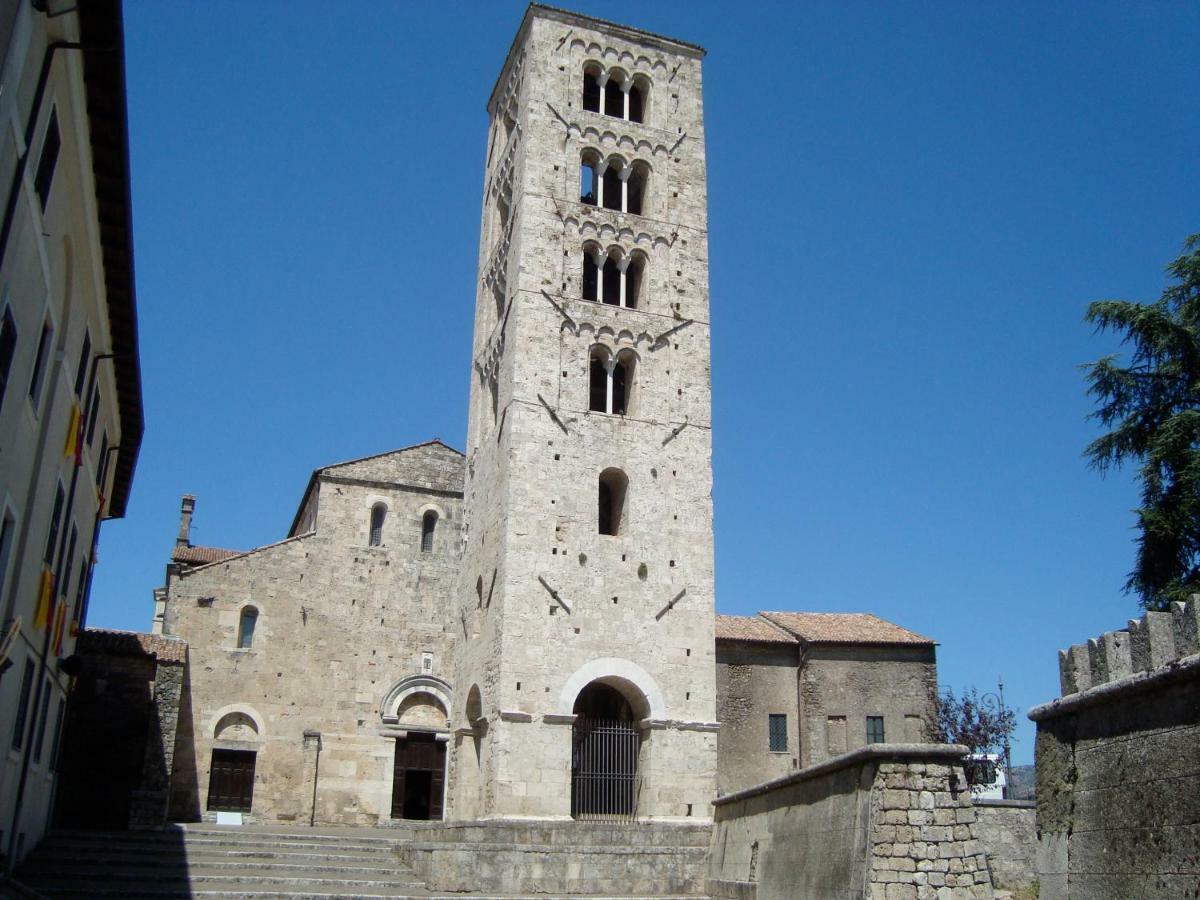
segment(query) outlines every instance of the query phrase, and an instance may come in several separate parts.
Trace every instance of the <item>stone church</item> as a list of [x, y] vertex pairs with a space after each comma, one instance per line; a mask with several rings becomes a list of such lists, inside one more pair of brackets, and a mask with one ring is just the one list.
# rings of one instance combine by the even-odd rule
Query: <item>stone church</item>
[[928, 740], [936, 693], [935, 643], [870, 615], [772, 613], [716, 617], [714, 594], [706, 165], [700, 46], [536, 4], [529, 7], [490, 96], [466, 454], [435, 441], [315, 470], [284, 540], [245, 552], [191, 545], [195, 499], [184, 497], [179, 537], [156, 602], [154, 631], [187, 644], [177, 725], [162, 732], [170, 779], [170, 817], [180, 822], [239, 812], [259, 821], [372, 824], [397, 819], [600, 819], [708, 821], [714, 797], [871, 742]]

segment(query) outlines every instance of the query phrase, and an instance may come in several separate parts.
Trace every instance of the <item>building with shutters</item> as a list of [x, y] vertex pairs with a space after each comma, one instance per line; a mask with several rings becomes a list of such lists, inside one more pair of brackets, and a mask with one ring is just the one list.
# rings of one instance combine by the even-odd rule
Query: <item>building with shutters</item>
[[125, 514], [143, 430], [133, 267], [121, 4], [112, 0], [97, 0], [52, 13], [42, 3], [0, 1], [0, 116], [7, 125], [0, 145], [0, 412], [0, 798], [0, 852], [10, 859], [22, 856], [44, 834], [57, 784], [57, 749], [70, 684], [77, 630], [86, 621], [88, 592], [102, 522]]

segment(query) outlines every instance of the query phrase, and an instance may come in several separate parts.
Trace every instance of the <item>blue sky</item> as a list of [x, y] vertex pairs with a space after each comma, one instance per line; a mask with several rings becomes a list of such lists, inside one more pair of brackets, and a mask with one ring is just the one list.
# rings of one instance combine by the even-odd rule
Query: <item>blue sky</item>
[[[1020, 711], [1057, 695], [1056, 649], [1122, 625], [1138, 608], [1120, 589], [1133, 560], [1135, 486], [1126, 473], [1099, 479], [1079, 456], [1095, 433], [1079, 365], [1117, 348], [1081, 323], [1087, 302], [1106, 297], [1154, 300], [1164, 287], [1163, 267], [1200, 226], [1197, 177], [1200, 6], [1190, 3], [652, 3], [620, 9], [590, 0], [571, 7], [704, 45], [710, 201], [717, 605], [722, 613], [785, 609], [873, 612], [938, 639], [940, 682], [958, 689], [1003, 681]], [[104, 526], [90, 624], [145, 630], [175, 535], [180, 494], [198, 495], [194, 542], [243, 549], [284, 537], [312, 468], [436, 437], [463, 447], [488, 95], [525, 6], [520, 2], [323, 4], [174, 3], [127, 0], [126, 19], [135, 239], [147, 431], [127, 518]], [[1032, 761], [1032, 730], [1022, 717], [1014, 761]]]

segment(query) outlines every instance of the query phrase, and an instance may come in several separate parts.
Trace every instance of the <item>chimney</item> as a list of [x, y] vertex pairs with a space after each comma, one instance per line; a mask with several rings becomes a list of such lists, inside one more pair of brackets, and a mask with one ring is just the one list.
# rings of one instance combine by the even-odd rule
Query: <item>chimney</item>
[[190, 541], [190, 530], [192, 517], [195, 505], [195, 495], [185, 494], [182, 498], [181, 504], [179, 532], [176, 541], [176, 547], [186, 547], [191, 546]]

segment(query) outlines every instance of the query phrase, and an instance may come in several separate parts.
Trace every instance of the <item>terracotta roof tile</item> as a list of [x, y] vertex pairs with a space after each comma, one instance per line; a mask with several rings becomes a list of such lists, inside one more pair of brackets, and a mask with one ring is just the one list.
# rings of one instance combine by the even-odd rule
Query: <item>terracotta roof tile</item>
[[883, 644], [934, 645], [935, 641], [870, 614], [856, 613], [768, 612], [762, 612], [762, 616], [808, 643], [859, 644]]
[[185, 562], [197, 564], [207, 564], [224, 560], [236, 556], [240, 555], [244, 552], [213, 547], [185, 546], [183, 547], [176, 547], [172, 553], [172, 560], [179, 562]]
[[85, 628], [80, 632], [76, 647], [77, 651], [84, 653], [101, 653], [113, 655], [138, 656], [151, 655], [161, 662], [183, 663], [186, 659], [187, 643], [182, 639], [161, 635], [95, 628]]
[[737, 640], [768, 643], [796, 644], [795, 638], [758, 616], [742, 616], [716, 615], [716, 639]]

